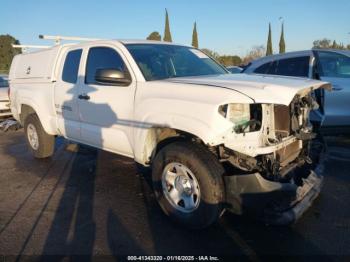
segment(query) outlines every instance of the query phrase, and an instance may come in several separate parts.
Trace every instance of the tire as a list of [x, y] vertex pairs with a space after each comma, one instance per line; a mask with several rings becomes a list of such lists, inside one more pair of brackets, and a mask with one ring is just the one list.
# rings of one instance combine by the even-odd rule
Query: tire
[[[224, 168], [215, 156], [204, 146], [191, 142], [175, 142], [166, 146], [159, 151], [154, 160], [152, 166], [152, 179], [154, 191], [158, 202], [165, 214], [175, 221], [193, 229], [201, 229], [210, 226], [218, 220], [223, 210], [223, 204], [225, 193], [223, 178]], [[173, 194], [175, 189], [177, 194]]]
[[[27, 143], [32, 153], [35, 158], [46, 158], [52, 156], [54, 151], [55, 137], [46, 133], [41, 124], [40, 120], [36, 114], [31, 114], [25, 119], [24, 126], [25, 135]], [[33, 137], [37, 137], [34, 140]]]

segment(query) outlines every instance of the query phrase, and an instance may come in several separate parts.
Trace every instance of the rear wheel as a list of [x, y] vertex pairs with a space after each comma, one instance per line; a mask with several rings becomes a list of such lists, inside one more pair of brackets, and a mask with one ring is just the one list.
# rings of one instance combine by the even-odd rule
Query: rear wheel
[[203, 146], [189, 142], [176, 142], [162, 148], [154, 159], [152, 169], [152, 175], [154, 190], [158, 201], [162, 209], [170, 218], [191, 228], [204, 228], [216, 222], [223, 210], [224, 188], [223, 178], [224, 170], [217, 158]]
[[54, 150], [54, 144], [55, 140], [54, 136], [47, 134], [43, 128], [39, 119], [36, 114], [30, 114], [25, 120], [24, 127], [27, 143], [35, 158], [45, 158], [49, 157], [53, 154]]

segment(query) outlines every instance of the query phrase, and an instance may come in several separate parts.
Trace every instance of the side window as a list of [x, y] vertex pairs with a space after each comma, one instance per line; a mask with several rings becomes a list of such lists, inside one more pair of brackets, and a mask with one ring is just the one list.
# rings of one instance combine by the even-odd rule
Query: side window
[[327, 77], [329, 77], [350, 78], [350, 57], [338, 53], [332, 52], [328, 52], [320, 51], [319, 53], [318, 51], [319, 64], [318, 62], [320, 76]]
[[278, 63], [275, 74], [278, 75], [290, 76], [301, 77], [308, 77], [310, 56], [304, 56], [302, 57], [298, 57], [283, 59], [279, 60]]
[[262, 65], [259, 67], [255, 69], [254, 73], [265, 74], [272, 74], [272, 75], [276, 73], [277, 61], [271, 61], [267, 63]]
[[278, 59], [277, 61], [273, 61], [270, 66], [268, 71], [267, 74], [270, 74], [275, 75], [276, 73], [278, 63]]
[[94, 47], [90, 49], [88, 55], [86, 68], [85, 79], [85, 83], [90, 84], [96, 83], [95, 76], [96, 70], [101, 69], [113, 69], [121, 71], [127, 73], [126, 67], [122, 59], [118, 53], [114, 49], [106, 47]]
[[258, 67], [254, 70], [254, 73], [263, 74], [267, 74], [269, 71], [270, 65], [271, 67], [271, 62], [267, 62], [269, 63], [266, 63]]
[[75, 50], [68, 52], [65, 61], [62, 74], [62, 81], [74, 84], [78, 81], [77, 80], [79, 67], [81, 55], [82, 53], [82, 49], [77, 49], [79, 50]]

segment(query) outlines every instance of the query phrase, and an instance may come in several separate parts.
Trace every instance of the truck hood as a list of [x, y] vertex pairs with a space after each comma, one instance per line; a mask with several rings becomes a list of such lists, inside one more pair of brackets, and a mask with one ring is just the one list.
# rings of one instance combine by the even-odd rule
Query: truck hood
[[314, 80], [301, 78], [291, 77], [276, 76], [241, 74], [223, 74], [221, 75], [204, 76], [186, 77], [172, 78], [162, 81], [185, 84], [200, 85], [210, 86], [218, 88], [223, 88], [230, 89], [245, 95], [252, 99], [256, 103], [269, 103], [289, 105], [296, 94], [303, 96], [315, 89], [322, 88], [329, 90], [333, 89], [332, 88], [330, 83]]

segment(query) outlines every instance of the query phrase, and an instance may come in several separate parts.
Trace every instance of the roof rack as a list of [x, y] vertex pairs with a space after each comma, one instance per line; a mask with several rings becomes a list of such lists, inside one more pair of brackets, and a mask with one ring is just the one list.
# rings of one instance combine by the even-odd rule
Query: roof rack
[[29, 49], [46, 49], [51, 47], [52, 46], [36, 45], [20, 45], [12, 44], [12, 47], [15, 48], [21, 48], [23, 52], [25, 52]]
[[61, 44], [59, 43], [63, 40], [72, 41], [91, 41], [102, 40], [104, 39], [92, 38], [78, 37], [66, 36], [54, 35], [56, 36], [48, 35], [39, 35], [39, 39], [52, 40], [54, 40], [56, 45]]
[[[104, 39], [92, 38], [78, 37], [70, 36], [50, 35], [41, 35], [40, 33], [39, 38], [40, 39], [49, 40], [53, 40], [55, 41], [55, 45], [59, 45], [60, 44], [62, 40], [71, 41], [91, 41], [102, 40]], [[53, 46], [41, 45], [19, 45], [13, 44], [12, 47], [15, 48], [21, 48], [23, 52], [29, 51], [27, 50], [29, 49], [45, 49], [50, 48]]]

